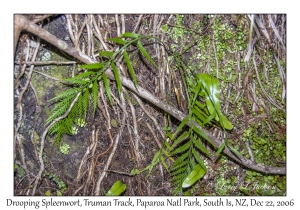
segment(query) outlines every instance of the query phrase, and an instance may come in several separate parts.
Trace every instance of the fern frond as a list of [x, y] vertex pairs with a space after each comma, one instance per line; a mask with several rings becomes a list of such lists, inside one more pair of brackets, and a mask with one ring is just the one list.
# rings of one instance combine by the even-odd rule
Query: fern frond
[[171, 179], [172, 185], [170, 186], [181, 186], [182, 182], [187, 175], [186, 173], [179, 173], [181, 174], [177, 174], [177, 176], [173, 176]]
[[196, 89], [192, 89], [194, 93], [194, 97], [192, 102], [192, 106], [194, 106], [195, 103], [201, 90], [201, 85], [200, 81], [197, 85]]
[[203, 167], [204, 169], [205, 165], [202, 159], [197, 151], [193, 148], [192, 149], [192, 153], [197, 162], [202, 166], [200, 167]]
[[83, 98], [83, 94], [80, 94], [78, 98], [78, 100], [74, 106], [78, 110], [78, 114], [77, 118], [83, 118], [83, 100], [82, 102]]
[[165, 168], [167, 171], [168, 173], [169, 171], [169, 167], [165, 161], [165, 159], [162, 155], [161, 160], [162, 164]]
[[61, 137], [64, 134], [68, 134], [71, 126], [70, 126], [68, 121], [67, 118], [65, 118], [57, 122], [51, 126], [48, 132], [50, 136], [51, 135], [56, 134], [56, 144], [59, 145], [60, 145]]
[[202, 127], [204, 127], [204, 123], [203, 123], [205, 119], [203, 116], [204, 115], [199, 114], [201, 113], [195, 110], [197, 109], [193, 109], [192, 112], [194, 116], [195, 121]]
[[221, 146], [220, 146], [215, 154], [217, 156], [222, 152], [225, 147], [226, 143], [226, 142], [227, 141], [223, 142]]
[[129, 72], [131, 76], [136, 87], [138, 86], [138, 85], [135, 73], [132, 66], [131, 61], [130, 62], [129, 57], [125, 49], [123, 52], [123, 55], [126, 62], [128, 69]]
[[120, 97], [121, 88], [121, 85], [120, 76], [118, 71], [114, 62], [112, 62], [111, 65], [111, 67], [113, 71], [115, 77], [118, 93]]
[[95, 80], [92, 88], [93, 104], [93, 114], [95, 115], [96, 110], [98, 102], [98, 82], [99, 81]]
[[189, 132], [183, 132], [174, 142], [171, 147], [171, 150], [173, 150], [181, 143], [189, 137]]
[[103, 57], [107, 57], [111, 58], [114, 54], [114, 52], [108, 51], [100, 51], [99, 53], [99, 57], [102, 58]]
[[215, 148], [217, 147], [214, 145], [214, 144], [202, 130], [195, 126], [192, 126], [192, 129], [200, 136], [206, 140]]
[[206, 104], [203, 104], [198, 101], [196, 101], [195, 104], [198, 108], [202, 110], [206, 109]]
[[104, 64], [102, 63], [93, 63], [91, 64], [87, 64], [81, 65], [77, 68], [83, 68], [89, 70], [99, 70], [103, 68], [104, 66]]
[[149, 55], [143, 46], [140, 40], [138, 40], [137, 45], [139, 49], [146, 58], [158, 69], [158, 66], [156, 64]]
[[189, 149], [190, 145], [190, 142], [188, 142], [184, 144], [171, 152], [172, 155], [174, 155], [182, 153]]
[[[64, 125], [63, 127], [64, 131], [63, 129], [64, 133], [65, 133], [69, 135], [70, 135], [74, 134], [72, 133], [73, 121], [73, 117], [69, 114], [64, 120]], [[70, 114], [72, 112], [71, 110]]]
[[127, 42], [122, 39], [118, 38], [109, 38], [106, 40], [111, 41], [115, 43], [122, 45], [125, 45], [126, 43]]
[[75, 95], [82, 90], [79, 88], [71, 88], [59, 94], [55, 97], [49, 100], [49, 102], [55, 100], [59, 100], [63, 98], [67, 98], [66, 97], [71, 95]]
[[87, 114], [88, 107], [89, 103], [89, 91], [87, 87], [83, 95], [82, 100], [83, 110], [84, 116], [82, 117], [86, 118]]
[[110, 103], [111, 105], [113, 104], [112, 101], [111, 91], [110, 88], [109, 81], [105, 73], [102, 74], [102, 78], [104, 85], [104, 87]]
[[61, 123], [64, 123], [61, 121], [59, 121], [57, 122], [50, 127], [48, 131], [49, 136], [50, 135], [54, 135], [52, 134], [57, 133], [61, 125]]
[[190, 119], [190, 116], [189, 115], [185, 117], [178, 126], [174, 133], [173, 134], [174, 137], [176, 137], [176, 136], [182, 129]]
[[[166, 141], [165, 140], [165, 144], [164, 144], [168, 150], [169, 151], [173, 150], [172, 149], [170, 144]], [[167, 152], [166, 150], [165, 152]]]
[[182, 163], [182, 162], [186, 160], [186, 159], [189, 155], [189, 153], [185, 153], [183, 154], [178, 158], [177, 159], [173, 164], [171, 170], [171, 171], [175, 170], [172, 168], [175, 168], [176, 170], [177, 165]]
[[170, 173], [170, 176], [173, 177], [179, 174], [185, 173], [186, 170], [186, 163], [182, 164], [182, 166], [185, 166], [185, 167], [180, 167], [176, 170]]
[[171, 174], [175, 173], [176, 175], [176, 171], [180, 170], [180, 168], [185, 168], [186, 164], [187, 165], [186, 161], [184, 161], [176, 165], [173, 165], [170, 171], [171, 171], [171, 172], [170, 176], [174, 176]]
[[122, 34], [120, 38], [128, 37], [131, 38], [137, 38], [141, 35], [135, 33], [129, 32], [124, 32], [126, 33]]
[[210, 155], [207, 149], [202, 145], [200, 141], [202, 140], [200, 139], [192, 138], [193, 143], [199, 150], [205, 154], [210, 157]]
[[52, 111], [52, 113], [50, 117], [46, 120], [46, 125], [50, 124], [52, 121], [58, 117], [62, 116], [68, 109], [70, 106], [71, 102], [75, 99], [76, 95], [75, 94], [71, 94], [73, 95], [70, 95], [64, 99], [58, 102], [57, 103]]

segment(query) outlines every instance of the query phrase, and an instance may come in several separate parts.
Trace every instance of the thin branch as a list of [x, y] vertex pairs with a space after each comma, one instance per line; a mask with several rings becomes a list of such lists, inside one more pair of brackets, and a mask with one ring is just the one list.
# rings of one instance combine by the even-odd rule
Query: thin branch
[[121, 31], [119, 21], [118, 19], [118, 15], [116, 14], [115, 14], [115, 18], [117, 29], [117, 36], [120, 37], [121, 35], [120, 29]]
[[[141, 156], [139, 150], [139, 144], [141, 143], [139, 134], [138, 133], [137, 122], [136, 118], [135, 109], [130, 100], [131, 99], [127, 100], [128, 104], [130, 107], [132, 116], [133, 126], [133, 131], [135, 138], [135, 140], [134, 147], [137, 160], [138, 166], [140, 166]], [[124, 88], [125, 95], [126, 93], [129, 97], [129, 95], [125, 89]]]
[[33, 70], [33, 72], [40, 74], [46, 77], [56, 81], [62, 81], [60, 79], [50, 76], [46, 74], [42, 73], [38, 71]]
[[[153, 121], [156, 128], [159, 132], [162, 138], [164, 138], [164, 135], [160, 127], [160, 126], [157, 121], [148, 111], [144, 106], [142, 102], [138, 96], [134, 94], [133, 95], [139, 104], [142, 109], [152, 121]], [[160, 147], [161, 149], [161, 146]]]
[[24, 16], [20, 15], [15, 15], [16, 19], [15, 22], [16, 27], [21, 27], [22, 29], [32, 33], [39, 36], [42, 39], [57, 47], [59, 49], [63, 51], [77, 59], [84, 63], [94, 63], [95, 61], [86, 55], [82, 53], [75, 48], [70, 46], [64, 41], [59, 39], [55, 36], [44, 29], [41, 28], [32, 22], [26, 19]]
[[[109, 49], [105, 43], [101, 33], [100, 30], [100, 29], [96, 23], [95, 19], [92, 15], [92, 22], [94, 26], [95, 31], [94, 29], [93, 31], [94, 35], [98, 38], [102, 45], [104, 49], [108, 51]], [[99, 19], [102, 20], [101, 16], [99, 16]]]
[[[31, 61], [23, 61], [22, 64], [33, 65], [37, 66], [40, 65], [68, 65], [75, 64], [78, 62], [72, 61], [65, 62], [55, 61], [33, 61], [35, 62]], [[16, 62], [15, 64], [20, 65], [20, 62]]]
[[216, 48], [215, 46], [214, 33], [212, 33], [212, 40], [213, 38], [212, 43], [214, 51], [216, 66], [216, 76], [218, 80], [219, 78], [219, 69], [218, 60]]
[[140, 25], [142, 21], [143, 15], [139, 15], [139, 18], [137, 23], [134, 28], [133, 32], [136, 33], [138, 28]]
[[262, 83], [261, 82], [259, 74], [257, 68], [256, 62], [254, 57], [252, 57], [252, 59], [255, 69], [258, 82], [264, 94], [270, 103], [276, 107], [277, 108], [283, 111], [284, 112], [286, 111], [282, 108], [284, 107], [282, 107], [276, 103], [274, 99], [269, 96], [263, 87]]

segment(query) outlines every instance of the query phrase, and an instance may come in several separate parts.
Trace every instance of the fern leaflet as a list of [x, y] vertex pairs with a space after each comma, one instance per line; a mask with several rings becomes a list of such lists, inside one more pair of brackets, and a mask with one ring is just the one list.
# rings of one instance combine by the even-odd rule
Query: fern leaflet
[[93, 113], [95, 116], [96, 109], [98, 102], [98, 81], [96, 80], [95, 79], [92, 89], [93, 96], [92, 94], [93, 102]]

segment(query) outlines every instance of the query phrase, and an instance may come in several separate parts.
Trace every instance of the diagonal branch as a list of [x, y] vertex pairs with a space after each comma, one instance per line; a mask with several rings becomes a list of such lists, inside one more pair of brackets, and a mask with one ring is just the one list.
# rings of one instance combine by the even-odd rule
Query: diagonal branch
[[[38, 36], [53, 45], [67, 53], [82, 62], [87, 64], [96, 62], [96, 61], [81, 53], [74, 48], [70, 46], [65, 42], [59, 39], [45, 30], [39, 27], [35, 24], [31, 22], [21, 15], [18, 15], [17, 22], [15, 19], [15, 24], [22, 27], [23, 30], [26, 30]], [[187, 116], [185, 114], [159, 99], [146, 90], [140, 87], [137, 88], [130, 80], [124, 77], [121, 77], [121, 81], [122, 85], [126, 87], [132, 91], [137, 95], [145, 99], [154, 105], [160, 108], [177, 119], [181, 121]], [[277, 167], [265, 166], [240, 156], [238, 154], [231, 152], [226, 146], [222, 152], [234, 160], [238, 163], [248, 168], [261, 172], [269, 174], [286, 174], [286, 167]], [[222, 139], [219, 139], [214, 136], [195, 122], [190, 122], [188, 126], [194, 126], [200, 129], [209, 137], [216, 147], [220, 147], [222, 143]], [[114, 74], [109, 68], [106, 72], [106, 74], [110, 79], [114, 80]]]

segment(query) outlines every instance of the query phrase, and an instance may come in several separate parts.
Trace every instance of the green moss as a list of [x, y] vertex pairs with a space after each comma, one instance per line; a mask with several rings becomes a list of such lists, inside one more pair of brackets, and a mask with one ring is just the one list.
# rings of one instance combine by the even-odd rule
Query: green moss
[[40, 136], [37, 134], [35, 130], [33, 132], [33, 141], [35, 145], [38, 145], [40, 140]]

